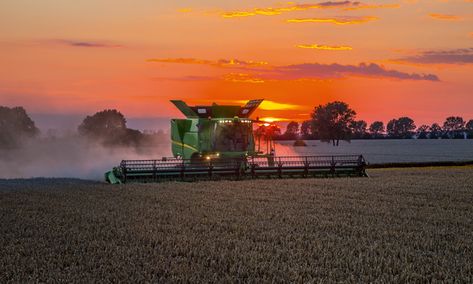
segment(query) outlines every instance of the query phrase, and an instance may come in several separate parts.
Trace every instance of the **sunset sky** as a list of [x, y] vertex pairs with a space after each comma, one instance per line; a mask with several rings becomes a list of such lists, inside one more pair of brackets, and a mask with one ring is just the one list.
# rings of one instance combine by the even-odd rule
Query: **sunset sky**
[[467, 120], [473, 118], [473, 0], [406, 0], [282, 2], [264, 0], [254, 1], [230, 0], [171, 1], [149, 0], [1, 0], [0, 5], [0, 105], [25, 107], [32, 114], [77, 115], [90, 114], [106, 108], [117, 108], [128, 117], [136, 118], [181, 116], [168, 100], [181, 99], [191, 104], [227, 103], [239, 104], [248, 99], [264, 98], [268, 101], [256, 115], [301, 121], [308, 118], [314, 106], [336, 100], [345, 101], [357, 111], [359, 119], [387, 121], [392, 118], [406, 115], [413, 118], [417, 125], [443, 121], [449, 115], [461, 115]]

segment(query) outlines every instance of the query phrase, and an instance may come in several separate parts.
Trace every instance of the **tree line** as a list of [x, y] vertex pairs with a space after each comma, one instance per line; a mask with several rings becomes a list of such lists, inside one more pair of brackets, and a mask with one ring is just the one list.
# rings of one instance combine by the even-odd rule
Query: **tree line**
[[[152, 146], [155, 141], [164, 139], [164, 133], [160, 132], [152, 133], [144, 133], [138, 130], [129, 128], [126, 126], [127, 121], [123, 114], [114, 109], [108, 109], [96, 113], [90, 116], [86, 116], [77, 128], [77, 134], [82, 137], [90, 141], [97, 142], [108, 147], [120, 146], [135, 147]], [[27, 139], [35, 138], [39, 136], [40, 132], [35, 123], [27, 113], [23, 107], [15, 107], [11, 108], [0, 105], [0, 149], [12, 149], [20, 147]]]
[[[374, 121], [369, 126], [365, 120], [356, 120], [356, 112], [343, 102], [336, 101], [322, 105], [316, 106], [311, 114], [311, 119], [300, 123], [293, 121], [288, 124], [284, 133], [275, 125], [263, 126], [255, 130], [255, 138], [260, 139], [265, 136], [272, 137], [276, 140], [319, 140], [338, 145], [340, 140], [349, 141], [353, 139], [461, 139], [473, 139], [473, 119], [466, 121], [460, 116], [451, 116], [446, 118], [442, 125], [435, 123], [431, 125], [421, 125], [417, 128], [413, 119], [408, 117], [402, 117], [390, 120], [386, 125], [381, 121]], [[78, 135], [87, 139], [98, 142], [106, 146], [131, 146], [135, 147], [152, 146], [155, 141], [167, 139], [162, 132], [154, 133], [144, 133], [138, 130], [127, 127], [127, 121], [123, 114], [114, 109], [107, 109], [85, 117], [77, 129]], [[23, 107], [10, 107], [0, 106], [0, 148], [5, 149], [19, 147], [25, 139], [36, 137], [41, 133]]]
[[421, 125], [417, 127], [413, 119], [406, 116], [392, 119], [385, 124], [381, 121], [375, 121], [370, 124], [363, 120], [356, 120], [356, 112], [343, 102], [336, 101], [315, 107], [311, 115], [311, 119], [305, 121], [299, 124], [298, 122], [292, 121], [288, 124], [284, 133], [280, 132], [274, 135], [274, 139], [279, 140], [295, 140], [299, 139], [310, 140], [320, 140], [326, 142], [331, 142], [335, 145], [338, 145], [340, 140], [349, 141], [352, 139], [456, 139], [473, 139], [473, 119], [466, 121], [461, 116], [451, 116], [446, 118], [442, 125], [435, 123], [431, 125]]

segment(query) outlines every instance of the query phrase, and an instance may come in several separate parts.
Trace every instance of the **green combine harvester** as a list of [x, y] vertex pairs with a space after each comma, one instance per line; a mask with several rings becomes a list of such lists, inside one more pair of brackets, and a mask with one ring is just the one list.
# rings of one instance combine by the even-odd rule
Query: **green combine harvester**
[[362, 155], [306, 156], [276, 156], [273, 142], [268, 137], [265, 141], [268, 146], [266, 152], [262, 152], [259, 143], [255, 142], [255, 136], [253, 132], [253, 123], [258, 121], [250, 119], [251, 114], [256, 110], [263, 100], [249, 100], [244, 106], [222, 105], [213, 104], [209, 106], [188, 106], [185, 102], [178, 100], [170, 101], [187, 117], [183, 119], [171, 119], [172, 157], [152, 160], [123, 160], [120, 165], [105, 174], [106, 181], [113, 184], [135, 182], [186, 181], [206, 180], [219, 179], [246, 179], [266, 177], [266, 178], [305, 177], [364, 176], [366, 163]]

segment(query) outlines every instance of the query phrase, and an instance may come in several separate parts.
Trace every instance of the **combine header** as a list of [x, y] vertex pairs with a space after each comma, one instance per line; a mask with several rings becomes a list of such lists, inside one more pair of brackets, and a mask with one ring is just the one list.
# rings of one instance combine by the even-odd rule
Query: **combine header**
[[256, 148], [253, 130], [254, 121], [249, 118], [263, 100], [252, 100], [243, 106], [219, 105], [189, 107], [184, 101], [173, 100], [172, 103], [185, 115], [187, 119], [171, 119], [171, 128], [172, 153], [174, 157], [155, 160], [125, 160], [111, 171], [105, 174], [106, 181], [111, 183], [172, 181], [173, 180], [187, 181], [217, 179], [248, 179], [264, 177], [270, 178], [301, 177], [366, 176], [365, 169], [365, 159], [360, 155], [318, 156], [275, 156], [275, 150], [271, 139], [266, 141], [270, 148], [267, 154], [255, 149], [261, 149], [260, 144]]

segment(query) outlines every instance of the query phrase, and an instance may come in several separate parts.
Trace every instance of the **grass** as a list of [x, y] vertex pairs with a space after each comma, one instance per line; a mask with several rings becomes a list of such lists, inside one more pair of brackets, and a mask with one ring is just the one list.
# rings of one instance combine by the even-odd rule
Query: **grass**
[[0, 180], [0, 282], [92, 282], [143, 281], [164, 282], [354, 282], [473, 282], [473, 172], [472, 167], [369, 170], [370, 178], [317, 179], [234, 181], [187, 183], [141, 184], [117, 186], [78, 180]]

